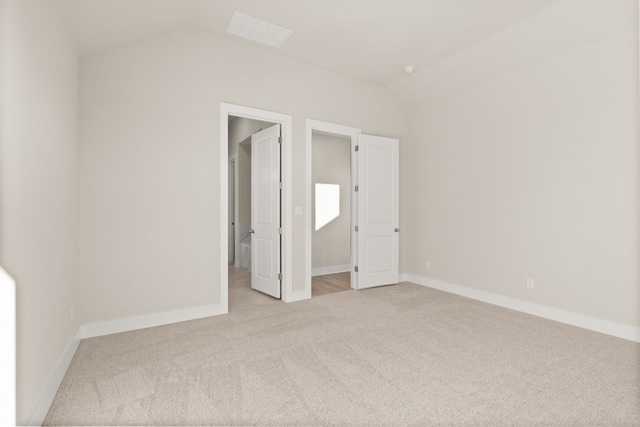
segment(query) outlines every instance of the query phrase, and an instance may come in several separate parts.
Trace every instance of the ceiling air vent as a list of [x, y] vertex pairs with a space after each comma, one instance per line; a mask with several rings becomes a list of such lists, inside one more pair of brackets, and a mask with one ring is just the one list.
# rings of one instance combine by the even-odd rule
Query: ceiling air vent
[[228, 26], [226, 32], [241, 37], [273, 47], [280, 48], [292, 33], [291, 30], [285, 29], [261, 20], [248, 16], [238, 12], [235, 12]]

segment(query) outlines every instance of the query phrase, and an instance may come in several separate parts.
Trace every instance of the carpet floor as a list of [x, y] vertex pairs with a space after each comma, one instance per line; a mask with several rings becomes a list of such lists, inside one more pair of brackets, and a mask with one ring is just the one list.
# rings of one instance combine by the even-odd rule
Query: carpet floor
[[640, 426], [640, 344], [626, 341], [408, 283], [391, 286], [330, 294], [297, 303], [261, 304], [235, 309], [226, 315], [90, 339], [81, 342], [49, 412], [44, 425], [275, 425], [318, 426], [328, 425], [489, 426]]

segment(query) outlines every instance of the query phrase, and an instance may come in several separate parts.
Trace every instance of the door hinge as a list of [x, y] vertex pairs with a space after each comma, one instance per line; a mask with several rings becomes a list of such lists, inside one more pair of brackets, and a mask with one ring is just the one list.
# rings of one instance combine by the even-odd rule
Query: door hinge
[[355, 272], [358, 272], [358, 266], [355, 266]]
[[356, 144], [355, 149], [356, 152], [359, 151], [359, 145], [357, 145]]
[[278, 280], [281, 281], [282, 279], [282, 273], [278, 273]]
[[283, 230], [282, 227], [280, 227], [278, 228], [278, 232], [281, 236], [283, 234]]
[[280, 135], [278, 138], [278, 143], [281, 144], [282, 142], [282, 138]]
[[355, 191], [358, 192], [359, 191], [359, 187], [357, 184], [355, 187]]
[[357, 231], [359, 230], [357, 224], [355, 227], [355, 232], [359, 232]]
[[282, 190], [283, 189], [283, 185], [282, 182], [279, 182], [279, 189]]

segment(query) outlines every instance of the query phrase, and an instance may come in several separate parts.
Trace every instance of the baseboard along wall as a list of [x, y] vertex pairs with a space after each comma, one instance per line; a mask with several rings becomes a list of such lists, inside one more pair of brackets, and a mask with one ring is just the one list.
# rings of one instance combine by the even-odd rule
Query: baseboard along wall
[[198, 319], [227, 313], [228, 306], [220, 303], [207, 305], [181, 310], [143, 315], [86, 324], [80, 326], [77, 332], [68, 345], [66, 350], [53, 373], [34, 410], [27, 425], [34, 426], [41, 426], [52, 404], [58, 389], [63, 379], [79, 345], [81, 339], [132, 331], [152, 327]]
[[122, 318], [86, 324], [82, 325], [80, 334], [82, 339], [130, 331], [181, 322], [228, 313], [227, 306], [221, 303], [200, 306], [187, 309]]
[[351, 264], [346, 264], [342, 265], [337, 265], [324, 267], [312, 268], [311, 276], [318, 276], [322, 275], [333, 274], [351, 271]]
[[446, 282], [406, 273], [401, 275], [401, 281], [408, 281], [420, 285], [480, 301], [563, 323], [635, 342], [640, 342], [640, 328], [591, 316], [581, 314], [552, 307], [525, 301]]
[[40, 426], [42, 425], [54, 399], [61, 383], [74, 356], [80, 342], [80, 327], [72, 338], [58, 363], [38, 401], [34, 410], [27, 424], [30, 426]]
[[[38, 426], [42, 425], [61, 383], [81, 340], [82, 339], [136, 330], [151, 327], [192, 320], [227, 313], [228, 307], [223, 304], [212, 304], [189, 309], [130, 317], [86, 324], [82, 325], [72, 339], [52, 375], [27, 425]], [[520, 300], [416, 275], [402, 273], [400, 277], [401, 281], [407, 281], [420, 285], [533, 315], [636, 342], [640, 342], [640, 328], [542, 305]], [[346, 265], [346, 270], [339, 266], [330, 267], [326, 270], [314, 271], [312, 275], [332, 274], [339, 272], [350, 271], [350, 265]], [[291, 298], [289, 302], [310, 298], [300, 294], [295, 298]]]

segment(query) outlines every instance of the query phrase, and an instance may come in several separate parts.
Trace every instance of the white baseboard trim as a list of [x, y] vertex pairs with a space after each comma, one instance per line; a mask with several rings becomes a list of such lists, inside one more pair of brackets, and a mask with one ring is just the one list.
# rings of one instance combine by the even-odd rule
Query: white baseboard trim
[[227, 313], [229, 308], [223, 303], [200, 306], [183, 310], [130, 317], [81, 325], [71, 341], [48, 382], [28, 422], [28, 426], [41, 426], [49, 410], [79, 344], [81, 339], [89, 338], [157, 326], [202, 318]]
[[323, 267], [313, 268], [311, 275], [315, 276], [347, 272], [351, 271], [351, 264], [345, 264], [343, 265], [338, 265]]
[[41, 426], [43, 423], [54, 399], [61, 383], [74, 356], [80, 342], [80, 327], [76, 333], [67, 346], [67, 347], [43, 391], [29, 420], [27, 425], [32, 426]]
[[529, 302], [484, 291], [474, 289], [429, 278], [403, 273], [400, 281], [407, 281], [424, 286], [499, 306], [578, 327], [636, 342], [640, 342], [640, 328], [591, 316], [581, 314], [544, 305]]
[[225, 304], [219, 303], [200, 306], [182, 310], [127, 317], [81, 325], [81, 339], [83, 339], [124, 332], [192, 320], [228, 313], [228, 308]]

